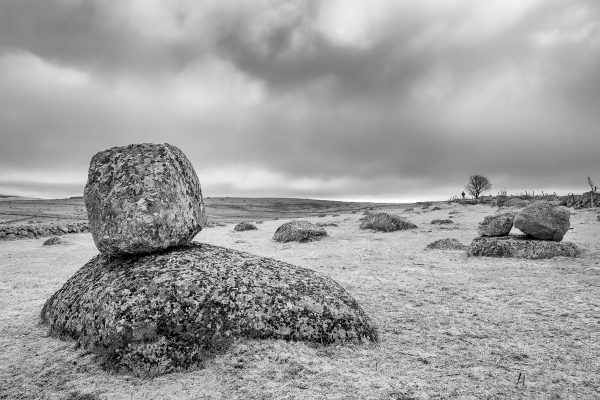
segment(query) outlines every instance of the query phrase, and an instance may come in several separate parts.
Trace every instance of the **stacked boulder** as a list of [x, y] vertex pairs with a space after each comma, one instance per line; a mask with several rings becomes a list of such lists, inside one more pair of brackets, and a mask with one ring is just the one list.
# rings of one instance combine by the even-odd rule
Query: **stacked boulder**
[[171, 145], [139, 144], [109, 149], [93, 156], [84, 195], [94, 241], [101, 252], [74, 274], [44, 305], [41, 316], [53, 336], [74, 338], [82, 346], [98, 355], [107, 369], [148, 376], [200, 367], [208, 357], [225, 350], [235, 337], [286, 339], [331, 343], [378, 341], [377, 331], [356, 301], [337, 283], [312, 271], [279, 261], [229, 249], [191, 241], [207, 222], [200, 185], [191, 163], [179, 149]]
[[[557, 256], [575, 257], [580, 252], [575, 244], [567, 242], [561, 242], [565, 234], [570, 229], [570, 210], [545, 201], [538, 201], [530, 204], [515, 214], [511, 213], [503, 213], [492, 216], [485, 217], [484, 221], [479, 225], [479, 232], [481, 236], [473, 240], [466, 253], [470, 256], [510, 257], [535, 259], [550, 258]], [[513, 226], [525, 234], [508, 236]]]

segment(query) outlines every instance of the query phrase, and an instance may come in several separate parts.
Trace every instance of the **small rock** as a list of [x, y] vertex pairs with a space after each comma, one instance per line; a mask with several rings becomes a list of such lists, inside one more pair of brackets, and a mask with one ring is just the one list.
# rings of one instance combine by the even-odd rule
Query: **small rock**
[[430, 243], [426, 247], [426, 249], [453, 250], [464, 250], [467, 246], [461, 243], [457, 239], [451, 238], [443, 238], [445, 239], [440, 239]]
[[65, 244], [68, 242], [62, 238], [58, 236], [54, 236], [44, 241], [43, 244], [45, 246], [54, 245], [58, 245]]
[[437, 219], [431, 221], [431, 224], [438, 225], [452, 224], [455, 222], [449, 219]]
[[360, 229], [370, 229], [378, 231], [389, 232], [400, 230], [411, 229], [417, 228], [416, 225], [404, 218], [397, 215], [383, 212], [379, 212], [375, 213], [372, 213], [364, 217], [364, 218], [360, 225]]
[[488, 216], [486, 216], [483, 221], [479, 224], [478, 231], [481, 236], [507, 236], [510, 232], [513, 226], [514, 214], [509, 212], [504, 213]]
[[240, 222], [234, 227], [234, 231], [242, 231], [257, 230], [257, 228], [254, 224], [247, 222]]
[[279, 242], [288, 242], [292, 241], [303, 242], [321, 239], [323, 237], [327, 235], [327, 234], [324, 228], [304, 220], [293, 220], [282, 225], [277, 229], [272, 239]]

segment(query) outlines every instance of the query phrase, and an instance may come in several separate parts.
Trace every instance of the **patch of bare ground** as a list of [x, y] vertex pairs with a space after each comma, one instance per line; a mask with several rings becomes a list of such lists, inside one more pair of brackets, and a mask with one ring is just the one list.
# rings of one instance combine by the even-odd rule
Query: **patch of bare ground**
[[[204, 230], [195, 239], [271, 257], [313, 269], [336, 280], [352, 294], [380, 328], [381, 344], [357, 346], [325, 346], [269, 340], [238, 340], [229, 352], [210, 361], [206, 369], [168, 375], [146, 380], [102, 371], [90, 356], [69, 343], [45, 336], [48, 329], [38, 325], [39, 312], [45, 300], [96, 252], [89, 234], [71, 234], [69, 246], [42, 246], [42, 240], [0, 242], [0, 399], [63, 399], [73, 392], [97, 394], [100, 399], [536, 399], [600, 399], [600, 226], [593, 211], [575, 211], [571, 218], [572, 228], [564, 238], [588, 250], [581, 258], [537, 260], [466, 257], [464, 252], [453, 250], [423, 250], [427, 243], [447, 237], [448, 231], [429, 228], [432, 218], [445, 218], [449, 211], [460, 210], [455, 219], [461, 228], [452, 231], [452, 236], [467, 245], [477, 234], [477, 224], [496, 210], [487, 206], [446, 205], [443, 209], [409, 216], [418, 229], [385, 233], [359, 230], [359, 213], [341, 213], [323, 241], [303, 243], [276, 243], [270, 238], [285, 219], [264, 221], [258, 231], [234, 232], [233, 224]], [[327, 223], [331, 217], [310, 218], [312, 222]]]

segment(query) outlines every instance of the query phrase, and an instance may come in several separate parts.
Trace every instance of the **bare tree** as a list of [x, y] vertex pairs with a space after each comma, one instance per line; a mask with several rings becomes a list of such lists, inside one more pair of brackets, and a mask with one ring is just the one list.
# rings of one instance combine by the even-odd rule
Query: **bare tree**
[[594, 184], [590, 176], [588, 176], [587, 179], [587, 181], [591, 189], [591, 207], [595, 207], [595, 196], [597, 188]]
[[480, 175], [473, 175], [468, 178], [467, 186], [466, 184], [465, 188], [468, 193], [475, 197], [476, 200], [483, 191], [491, 189], [492, 185], [491, 181], [487, 177]]

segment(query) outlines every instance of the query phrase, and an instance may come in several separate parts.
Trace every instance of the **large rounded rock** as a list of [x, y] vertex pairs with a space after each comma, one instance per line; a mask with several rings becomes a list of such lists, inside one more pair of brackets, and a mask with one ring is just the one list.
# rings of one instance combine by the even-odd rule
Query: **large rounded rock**
[[189, 243], [202, 228], [206, 221], [200, 183], [192, 165], [180, 149], [168, 144], [136, 144], [123, 147], [116, 147], [97, 153], [91, 160], [84, 195], [91, 230], [95, 244], [102, 253], [116, 255], [144, 254], [170, 247]]
[[517, 213], [514, 219], [514, 226], [526, 235], [536, 239], [545, 240], [561, 241], [570, 227], [570, 213], [567, 208], [558, 206], [545, 201], [537, 201], [527, 206]]
[[207, 356], [225, 349], [233, 337], [266, 338], [332, 343], [378, 341], [378, 334], [370, 320], [354, 299], [336, 282], [313, 271], [275, 260], [212, 245], [194, 243], [188, 246], [133, 258], [113, 257], [101, 254], [89, 261], [47, 301], [42, 311], [42, 321], [49, 324], [51, 335], [72, 338], [101, 357], [108, 369], [127, 370], [139, 375], [153, 375], [200, 366]]
[[527, 236], [506, 236], [502, 237], [479, 237], [474, 239], [466, 251], [468, 256], [507, 257], [533, 259], [545, 259], [559, 256], [568, 257], [576, 257], [579, 253], [579, 249], [574, 243], [566, 242], [560, 242], [527, 239]]
[[397, 215], [383, 212], [378, 212], [376, 213], [372, 213], [365, 216], [360, 225], [360, 229], [369, 229], [386, 232], [401, 230], [418, 228], [416, 225], [404, 218]]
[[303, 242], [321, 239], [323, 237], [327, 235], [327, 233], [324, 228], [316, 224], [301, 220], [294, 220], [283, 224], [277, 229], [272, 239], [279, 242], [287, 242], [294, 241]]
[[513, 226], [514, 217], [514, 213], [507, 212], [484, 217], [484, 219], [480, 224], [479, 222], [478, 231], [481, 236], [507, 236], [510, 232]]

